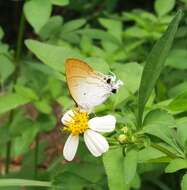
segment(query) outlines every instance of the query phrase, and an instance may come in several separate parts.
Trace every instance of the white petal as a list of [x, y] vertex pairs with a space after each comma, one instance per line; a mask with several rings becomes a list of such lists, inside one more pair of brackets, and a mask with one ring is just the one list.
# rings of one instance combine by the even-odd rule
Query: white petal
[[75, 115], [74, 114], [73, 110], [70, 110], [66, 112], [61, 119], [61, 122], [65, 125], [73, 119], [71, 118]]
[[84, 136], [85, 143], [90, 152], [96, 157], [100, 156], [102, 154], [108, 150], [109, 148], [108, 142], [106, 140], [103, 136], [96, 132], [89, 129], [85, 131]]
[[73, 160], [74, 157], [76, 153], [78, 147], [79, 141], [79, 137], [78, 135], [74, 135], [70, 134], [66, 142], [65, 143], [63, 151], [64, 158], [69, 161]]
[[88, 124], [90, 129], [95, 130], [93, 131], [104, 132], [110, 132], [114, 130], [115, 128], [116, 121], [115, 117], [111, 115], [106, 115], [108, 116], [99, 117], [91, 118], [93, 119], [89, 120]]

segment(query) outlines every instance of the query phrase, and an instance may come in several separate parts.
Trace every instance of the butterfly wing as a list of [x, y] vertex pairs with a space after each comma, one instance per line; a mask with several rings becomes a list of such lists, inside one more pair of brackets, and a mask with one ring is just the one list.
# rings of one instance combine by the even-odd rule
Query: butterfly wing
[[89, 110], [105, 101], [107, 98], [111, 93], [110, 86], [102, 79], [106, 76], [105, 75], [95, 72], [89, 65], [82, 61], [77, 59], [68, 59], [65, 64], [65, 66], [67, 82], [69, 89], [71, 95], [75, 101], [78, 105], [80, 107], [84, 109], [88, 109]]

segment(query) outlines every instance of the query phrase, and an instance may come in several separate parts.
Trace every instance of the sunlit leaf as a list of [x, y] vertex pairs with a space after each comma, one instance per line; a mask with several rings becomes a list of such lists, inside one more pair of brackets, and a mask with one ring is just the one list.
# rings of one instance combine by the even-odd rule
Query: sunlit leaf
[[143, 125], [158, 124], [159, 126], [159, 124], [168, 126], [169, 127], [175, 127], [176, 125], [175, 119], [174, 119], [172, 115], [170, 115], [167, 111], [158, 109], [154, 109], [156, 110], [153, 110], [146, 115], [144, 121]]
[[65, 6], [69, 4], [69, 0], [50, 0], [52, 4], [60, 6]]
[[62, 27], [61, 31], [62, 33], [62, 37], [64, 33], [65, 36], [65, 33], [71, 32], [80, 28], [84, 25], [85, 25], [86, 21], [85, 19], [76, 19], [65, 23]]
[[17, 107], [28, 103], [32, 101], [33, 100], [27, 97], [23, 96], [22, 96], [18, 94], [14, 93], [10, 94], [6, 94], [2, 96], [0, 96], [0, 114], [4, 113], [13, 109]]
[[173, 111], [178, 113], [183, 112], [187, 110], [187, 91], [179, 95], [171, 101], [169, 105], [168, 106], [169, 109]]
[[50, 0], [46, 0], [42, 1], [38, 0], [29, 0], [31, 1], [27, 1], [24, 5], [24, 13], [26, 17], [26, 18], [31, 25], [34, 29], [37, 34], [41, 28], [45, 25], [49, 18], [51, 14], [52, 8], [52, 6]]
[[2, 54], [0, 56], [0, 81], [3, 83], [14, 71], [15, 67], [13, 63], [9, 58]]
[[123, 169], [121, 164], [123, 163], [123, 159], [122, 150], [121, 148], [117, 148], [115, 149], [110, 149], [103, 157], [104, 166], [105, 168], [108, 179], [108, 183], [109, 187], [110, 190], [116, 190], [116, 186], [118, 189], [119, 190], [124, 190], [125, 186], [124, 179], [124, 174]]
[[143, 72], [139, 89], [138, 104], [138, 120], [139, 126], [141, 126], [143, 113], [145, 105], [154, 87], [156, 82], [159, 77], [162, 70], [164, 66], [165, 61], [167, 57], [175, 36], [182, 14], [182, 13], [183, 12], [179, 11], [178, 12], [172, 21], [169, 25], [167, 30], [164, 34], [156, 43], [150, 53], [146, 61], [146, 64], [144, 68]]
[[163, 0], [156, 0], [155, 3], [155, 9], [158, 15], [161, 16], [165, 15], [166, 14], [172, 10], [174, 8], [175, 4], [175, 0], [165, 0], [167, 1]]
[[26, 40], [25, 44], [41, 61], [55, 70], [59, 72], [65, 73], [64, 72], [64, 63], [66, 59], [71, 58], [80, 58], [82, 57], [79, 52], [70, 48], [52, 45], [43, 43], [38, 41], [32, 40]]
[[93, 39], [97, 39], [107, 41], [109, 41], [117, 45], [121, 45], [120, 41], [114, 36], [111, 34], [105, 31], [97, 29], [83, 29], [85, 30], [81, 30], [79, 33], [83, 35], [85, 35], [90, 38]]
[[182, 159], [178, 158], [180, 159], [175, 159], [171, 161], [167, 167], [165, 168], [165, 172], [168, 173], [172, 173], [177, 171], [181, 169], [187, 168], [187, 160], [183, 159]]
[[175, 49], [173, 50], [172, 50], [168, 57], [166, 61], [166, 65], [167, 65], [174, 68], [183, 70], [186, 69], [187, 69], [187, 61], [186, 63], [187, 57], [187, 50], [183, 49]]
[[136, 172], [138, 157], [138, 152], [135, 150], [131, 150], [127, 152], [125, 156], [123, 164], [125, 165], [123, 165], [124, 167], [124, 180], [126, 184], [130, 184], [135, 176]]
[[49, 18], [48, 22], [40, 29], [39, 34], [40, 35], [42, 39], [46, 40], [47, 39], [55, 36], [55, 34], [57, 38], [58, 37], [60, 32], [60, 27], [62, 26], [63, 18], [59, 16], [54, 16], [50, 18]]

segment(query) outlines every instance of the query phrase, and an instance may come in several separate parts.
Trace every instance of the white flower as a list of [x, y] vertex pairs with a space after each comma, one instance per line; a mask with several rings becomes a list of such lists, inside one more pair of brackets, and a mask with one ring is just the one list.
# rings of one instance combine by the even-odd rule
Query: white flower
[[69, 111], [65, 113], [61, 120], [64, 125], [65, 125], [64, 130], [69, 132], [71, 133], [68, 138], [64, 146], [63, 153], [65, 159], [69, 161], [73, 160], [77, 150], [79, 142], [79, 135], [83, 135], [85, 143], [90, 152], [96, 157], [100, 156], [104, 153], [109, 149], [109, 146], [107, 140], [100, 134], [97, 132], [110, 132], [114, 130], [116, 121], [115, 117], [111, 115], [107, 115], [102, 117], [96, 117], [89, 120], [89, 118], [88, 113], [82, 110], [78, 110], [74, 111], [73, 110], [69, 110]]

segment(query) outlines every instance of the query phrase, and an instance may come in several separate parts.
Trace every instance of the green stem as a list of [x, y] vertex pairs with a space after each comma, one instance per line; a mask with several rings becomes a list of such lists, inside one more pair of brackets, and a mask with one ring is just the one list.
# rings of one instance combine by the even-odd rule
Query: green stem
[[11, 160], [11, 141], [8, 141], [6, 147], [6, 159], [5, 172], [7, 175], [9, 172], [9, 168]]
[[23, 45], [23, 41], [25, 28], [25, 18], [23, 10], [22, 13], [20, 21], [18, 36], [17, 44], [16, 48], [15, 57], [15, 63], [16, 69], [15, 67], [14, 77], [15, 81], [14, 82], [16, 83], [18, 76], [20, 68], [20, 66], [21, 60], [20, 62], [21, 53]]
[[[24, 14], [22, 9], [22, 13], [20, 21], [19, 28], [17, 44], [15, 56], [15, 70], [13, 74], [13, 84], [16, 84], [17, 81], [20, 68], [20, 58], [22, 49], [24, 33], [25, 29], [25, 19]], [[5, 170], [7, 175], [9, 172], [9, 168], [11, 160], [11, 143], [12, 145], [11, 141], [9, 141], [6, 146], [6, 165]], [[9, 119], [9, 123], [11, 123], [13, 119], [14, 115], [14, 111], [13, 109], [10, 113]], [[14, 92], [14, 89], [13, 90]]]
[[[9, 168], [11, 161], [11, 143], [12, 145], [11, 140], [9, 140], [6, 145], [6, 158], [5, 169], [5, 173], [8, 174], [9, 172]], [[12, 111], [11, 110], [9, 117], [9, 125], [12, 123], [13, 119], [14, 112]]]
[[157, 144], [151, 143], [151, 146], [156, 149], [162, 152], [171, 158], [179, 158], [177, 155], [171, 152], [165, 148]]
[[36, 143], [34, 155], [34, 174], [35, 180], [37, 178], [38, 170], [38, 158], [39, 144], [39, 137], [38, 134], [35, 141]]
[[139, 108], [137, 111], [137, 129], [141, 129], [142, 127], [142, 121], [143, 113], [140, 113]]
[[13, 179], [0, 179], [0, 187], [12, 187], [10, 186], [16, 187], [20, 187], [18, 186], [24, 187], [22, 186], [27, 187], [25, 186], [30, 187], [35, 187], [33, 186], [40, 187], [52, 187], [52, 183], [48, 181], [43, 181], [29, 180], [21, 179], [17, 179], [11, 178]]

